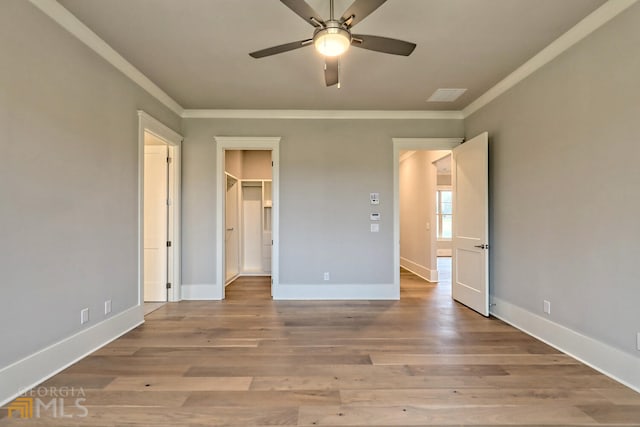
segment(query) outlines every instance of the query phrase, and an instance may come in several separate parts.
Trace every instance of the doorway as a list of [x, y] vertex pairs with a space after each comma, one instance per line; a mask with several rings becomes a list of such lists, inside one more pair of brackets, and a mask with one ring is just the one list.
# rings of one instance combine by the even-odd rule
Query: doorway
[[438, 246], [446, 236], [443, 236], [447, 230], [443, 225], [449, 225], [448, 231], [451, 231], [450, 222], [451, 216], [441, 212], [441, 206], [448, 207], [450, 213], [451, 203], [446, 204], [439, 195], [445, 196], [438, 184], [438, 162], [451, 153], [446, 150], [411, 150], [401, 152], [399, 170], [400, 190], [400, 263], [401, 267], [430, 282], [439, 282], [438, 275], [437, 258]]
[[271, 262], [272, 242], [271, 221], [273, 205], [272, 196], [272, 150], [224, 150], [225, 161], [226, 189], [224, 226], [225, 232], [225, 287], [233, 284], [234, 286], [245, 282], [235, 280], [242, 276], [262, 276], [269, 277], [271, 273]]
[[[436, 207], [437, 167], [432, 163], [443, 157], [462, 142], [462, 138], [394, 138], [393, 142], [394, 152], [394, 284], [397, 288], [398, 296], [400, 289], [400, 272], [401, 266], [415, 273], [427, 281], [434, 282], [438, 281], [437, 253], [437, 222]], [[414, 174], [421, 182], [414, 183], [408, 194], [403, 195], [400, 187], [401, 173], [407, 177]], [[418, 194], [421, 200], [420, 206], [415, 207], [415, 197], [413, 193]], [[401, 171], [401, 160], [408, 167]], [[404, 222], [404, 233], [401, 227], [401, 222]], [[401, 210], [403, 204], [405, 217]]]
[[180, 205], [181, 197], [180, 174], [180, 160], [182, 137], [168, 127], [142, 111], [139, 111], [139, 226], [138, 231], [139, 251], [138, 304], [142, 307], [145, 302], [161, 303], [180, 300]]
[[[216, 278], [215, 299], [225, 299], [225, 286], [234, 279], [230, 272], [237, 270], [236, 276], [271, 276], [271, 295], [278, 285], [279, 239], [279, 137], [215, 137], [216, 145], [217, 191], [216, 234], [225, 237], [217, 239]], [[270, 178], [242, 172], [242, 162], [238, 162], [237, 152], [248, 153], [248, 157], [261, 157], [259, 153], [268, 154], [270, 158], [266, 165], [270, 173]], [[234, 198], [233, 185], [229, 185], [229, 175], [237, 181], [238, 194]], [[248, 233], [253, 236], [250, 246], [245, 245]], [[227, 204], [237, 202], [237, 211]], [[232, 239], [238, 238], [238, 248], [234, 246]]]
[[452, 237], [452, 247], [451, 290], [453, 299], [485, 316], [489, 314], [488, 220], [488, 136], [486, 132], [467, 141], [452, 139], [393, 139], [394, 155], [394, 264], [395, 282], [399, 291], [400, 271], [400, 187], [399, 165], [401, 153], [412, 150], [452, 150], [452, 202], [456, 221]]

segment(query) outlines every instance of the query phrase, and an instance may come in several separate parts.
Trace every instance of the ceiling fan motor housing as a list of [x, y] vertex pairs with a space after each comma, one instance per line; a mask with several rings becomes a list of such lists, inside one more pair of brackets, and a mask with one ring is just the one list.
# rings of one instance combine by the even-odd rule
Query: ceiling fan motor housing
[[317, 50], [325, 56], [333, 57], [338, 56], [345, 52], [349, 47], [352, 41], [351, 32], [344, 28], [340, 22], [335, 20], [331, 20], [326, 22], [324, 27], [315, 30], [313, 38], [313, 42]]

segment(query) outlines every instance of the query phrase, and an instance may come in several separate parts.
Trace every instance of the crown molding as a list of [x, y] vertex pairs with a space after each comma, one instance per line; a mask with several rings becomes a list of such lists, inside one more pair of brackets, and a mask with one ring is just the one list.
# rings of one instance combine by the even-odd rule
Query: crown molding
[[183, 111], [182, 118], [204, 118], [227, 119], [339, 119], [359, 119], [378, 120], [382, 119], [399, 120], [403, 120], [448, 119], [464, 119], [463, 115], [461, 111], [447, 111], [387, 110], [267, 110], [232, 110], [221, 109], [199, 110], [195, 109], [191, 110], [188, 109]]
[[613, 18], [637, 2], [639, 0], [609, 0], [553, 42], [506, 77], [462, 110], [465, 119], [500, 96], [570, 48], [605, 24]]
[[90, 48], [130, 79], [136, 83], [163, 104], [179, 116], [183, 113], [184, 109], [164, 91], [130, 63], [83, 23], [64, 7], [54, 0], [30, 0], [31, 3]]

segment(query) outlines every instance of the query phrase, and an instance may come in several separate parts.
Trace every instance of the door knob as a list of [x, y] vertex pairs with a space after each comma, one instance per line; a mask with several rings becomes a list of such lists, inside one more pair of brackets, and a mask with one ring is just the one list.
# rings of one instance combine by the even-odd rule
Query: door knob
[[490, 248], [488, 244], [483, 244], [481, 245], [474, 245], [475, 248], [486, 249]]

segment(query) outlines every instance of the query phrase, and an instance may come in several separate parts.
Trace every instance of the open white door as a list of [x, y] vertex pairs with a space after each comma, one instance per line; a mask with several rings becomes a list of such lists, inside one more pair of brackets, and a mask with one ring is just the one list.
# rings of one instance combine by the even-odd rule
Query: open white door
[[239, 236], [238, 213], [238, 201], [239, 181], [230, 175], [226, 175], [227, 183], [227, 189], [225, 205], [225, 250], [226, 270], [225, 283], [227, 284], [239, 274]]
[[485, 316], [489, 316], [488, 245], [488, 133], [484, 133], [453, 149], [452, 175], [453, 193], [453, 247], [452, 270], [452, 295], [454, 299]]
[[168, 221], [168, 211], [167, 206], [168, 192], [167, 145], [145, 145], [144, 150], [144, 301], [155, 302], [163, 302], [167, 300], [167, 292], [166, 288], [168, 269], [167, 249]]

